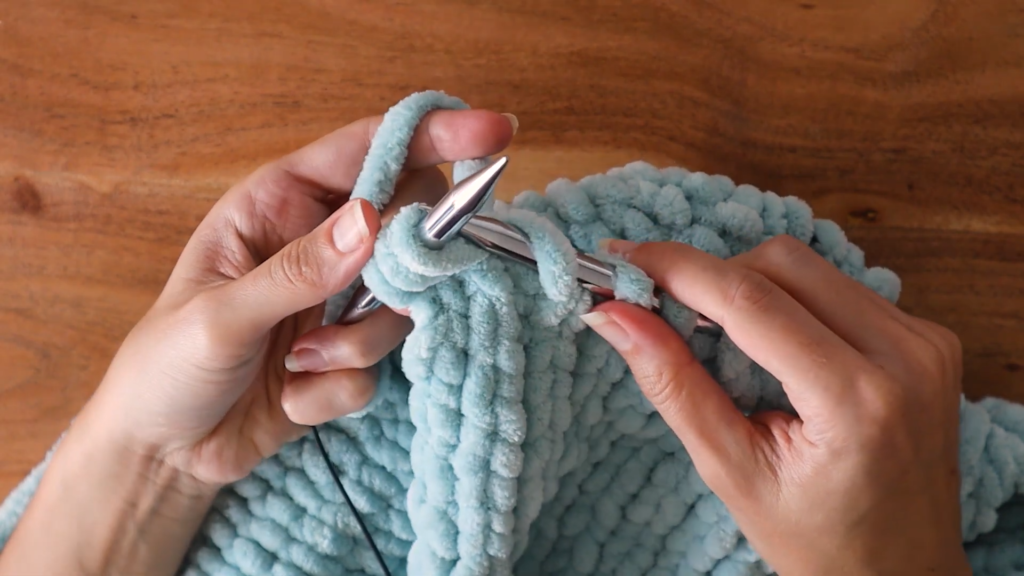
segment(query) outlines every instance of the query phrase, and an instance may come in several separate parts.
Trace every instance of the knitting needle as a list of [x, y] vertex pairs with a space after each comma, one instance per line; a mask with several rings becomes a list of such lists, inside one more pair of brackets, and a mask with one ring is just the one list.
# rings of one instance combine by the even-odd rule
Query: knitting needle
[[[477, 215], [472, 218], [463, 226], [460, 235], [486, 250], [490, 252], [537, 269], [537, 262], [527, 239], [523, 233], [513, 226], [493, 218]], [[576, 273], [579, 284], [585, 289], [603, 299], [614, 299], [614, 290], [615, 272], [612, 266], [584, 253], [577, 253], [576, 257], [577, 269]], [[701, 314], [698, 318], [697, 325], [698, 331], [715, 334], [719, 334], [723, 331], [719, 325]], [[656, 313], [661, 309], [656, 300], [652, 307]], [[656, 288], [654, 294], [656, 298], [660, 298], [662, 292]]]
[[[493, 194], [494, 185], [508, 163], [507, 157], [502, 157], [489, 163], [480, 170], [456, 184], [430, 211], [421, 223], [419, 233], [422, 242], [429, 248], [438, 249], [458, 234], [465, 224], [484, 207]], [[352, 324], [364, 318], [382, 304], [366, 286], [361, 284], [356, 290], [338, 319], [338, 324]]]
[[[527, 239], [518, 229], [499, 220], [477, 215], [493, 192], [493, 185], [507, 164], [507, 158], [503, 157], [493, 162], [457, 185], [432, 209], [422, 223], [419, 233], [425, 245], [436, 250], [456, 235], [460, 235], [490, 252], [537, 269], [537, 262]], [[611, 266], [587, 254], [577, 253], [577, 280], [583, 288], [604, 299], [613, 299], [615, 272]], [[350, 324], [364, 318], [380, 305], [379, 301], [365, 285], [360, 285], [338, 320], [338, 324]], [[701, 314], [697, 322], [698, 331], [715, 334], [723, 332], [719, 325]], [[652, 307], [656, 313], [660, 308], [656, 300]], [[654, 296], [660, 299], [661, 291], [656, 288]]]

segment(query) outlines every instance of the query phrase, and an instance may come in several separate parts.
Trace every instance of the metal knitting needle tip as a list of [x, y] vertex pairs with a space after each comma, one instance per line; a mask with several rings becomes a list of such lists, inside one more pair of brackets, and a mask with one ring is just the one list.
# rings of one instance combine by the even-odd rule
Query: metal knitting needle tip
[[438, 249], [454, 237], [470, 219], [482, 209], [493, 193], [494, 185], [509, 162], [506, 156], [492, 162], [479, 171], [461, 181], [444, 197], [440, 200], [422, 221], [419, 232], [422, 240], [426, 246], [432, 249]]
[[[463, 228], [461, 232], [462, 236], [489, 252], [526, 265], [537, 271], [538, 264], [527, 237], [516, 227], [496, 219], [483, 216], [474, 216]], [[576, 258], [577, 268], [576, 272], [577, 280], [581, 286], [603, 300], [615, 299], [615, 284], [616, 272], [613, 266], [584, 253], [578, 253]], [[697, 331], [721, 335], [722, 330], [720, 326], [700, 313], [697, 322]], [[662, 291], [655, 287], [654, 294], [656, 299], [652, 307], [653, 311], [660, 312], [660, 304], [656, 301], [661, 299]]]
[[[457, 235], [464, 225], [484, 207], [493, 194], [495, 184], [508, 164], [508, 157], [501, 157], [489, 163], [482, 169], [456, 184], [430, 211], [421, 223], [418, 232], [422, 241], [428, 248], [438, 249]], [[338, 319], [337, 324], [352, 324], [364, 318], [382, 304], [365, 285], [360, 285], [356, 290]]]

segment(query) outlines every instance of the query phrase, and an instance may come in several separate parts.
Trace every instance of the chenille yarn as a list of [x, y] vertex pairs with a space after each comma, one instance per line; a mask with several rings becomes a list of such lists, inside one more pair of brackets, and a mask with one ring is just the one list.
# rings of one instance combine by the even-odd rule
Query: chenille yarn
[[[491, 213], [528, 233], [538, 258], [539, 272], [493, 257], [459, 238], [437, 252], [420, 245], [413, 231], [425, 212], [421, 206], [405, 207], [380, 235], [363, 280], [389, 306], [409, 308], [416, 327], [402, 347], [380, 363], [379, 390], [366, 410], [323, 426], [321, 433], [349, 491], [395, 575], [560, 574], [754, 575], [771, 573], [745, 540], [722, 505], [700, 479], [680, 443], [640, 393], [622, 358], [577, 319], [592, 302], [573, 280], [572, 247], [594, 253], [599, 238], [682, 241], [723, 258], [749, 250], [774, 235], [789, 234], [806, 243], [848, 275], [895, 302], [900, 280], [889, 270], [865, 267], [863, 254], [834, 223], [814, 218], [804, 202], [733, 182], [725, 177], [635, 163], [575, 182], [557, 180], [542, 195], [526, 191], [509, 204], [495, 203]], [[290, 444], [221, 494], [180, 570], [189, 576], [379, 574], [378, 567], [334, 485], [311, 437]], [[1024, 407], [993, 399], [961, 404], [963, 534], [976, 575], [1024, 574]], [[788, 406], [780, 384], [724, 337], [694, 332], [696, 314], [665, 298], [662, 312], [742, 410]], [[373, 142], [353, 194], [381, 207], [389, 201], [414, 128], [428, 110], [466, 108], [462, 101], [436, 91], [410, 95], [388, 112]], [[7, 539], [46, 466], [44, 460], [0, 507], [0, 545]], [[618, 262], [617, 297], [650, 306], [651, 280], [626, 263]], [[331, 300], [326, 320], [334, 320], [346, 295]], [[473, 161], [456, 164], [457, 180], [480, 164]]]

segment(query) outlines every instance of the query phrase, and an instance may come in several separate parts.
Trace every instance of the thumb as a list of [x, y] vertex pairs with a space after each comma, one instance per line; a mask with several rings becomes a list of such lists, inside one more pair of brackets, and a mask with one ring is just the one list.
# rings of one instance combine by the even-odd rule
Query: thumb
[[611, 301], [603, 304], [581, 318], [619, 352], [627, 362], [641, 390], [684, 444], [703, 480], [719, 495], [739, 486], [738, 482], [747, 477], [753, 460], [755, 435], [753, 426], [739, 410], [693, 355], [678, 333], [653, 313], [624, 302]]
[[249, 273], [224, 287], [228, 293], [222, 302], [224, 306], [223, 315], [238, 335], [262, 335], [286, 317], [322, 303], [345, 288], [354, 281], [373, 252], [373, 240], [381, 227], [379, 215], [370, 204], [363, 200], [351, 200], [310, 233], [293, 241]]

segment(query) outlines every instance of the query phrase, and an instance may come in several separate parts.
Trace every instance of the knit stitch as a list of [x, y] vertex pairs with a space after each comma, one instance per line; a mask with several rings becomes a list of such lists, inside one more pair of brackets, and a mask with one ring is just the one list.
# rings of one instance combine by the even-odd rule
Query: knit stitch
[[[573, 250], [596, 252], [600, 238], [682, 242], [723, 258], [749, 250], [773, 236], [789, 233], [848, 275], [895, 303], [901, 284], [891, 270], [865, 267], [864, 255], [833, 222], [814, 218], [806, 203], [712, 175], [637, 162], [574, 182], [558, 179], [543, 193], [523, 192], [510, 204], [495, 202], [489, 214], [524, 230], [536, 251], [538, 271], [497, 258], [459, 238], [437, 251], [426, 248], [414, 233], [426, 207], [406, 206], [380, 234], [363, 280], [387, 306], [408, 308], [416, 327], [402, 346], [381, 362], [378, 389], [370, 405], [358, 414], [326, 424], [320, 433], [351, 494], [394, 574], [471, 576], [487, 574], [758, 575], [771, 573], [745, 539], [722, 504], [700, 479], [680, 442], [640, 392], [623, 359], [577, 318], [592, 305], [590, 294], [575, 284]], [[380, 574], [376, 562], [330, 477], [311, 437], [290, 444], [220, 494], [180, 570], [189, 576]], [[961, 403], [960, 446], [964, 541], [977, 576], [1024, 574], [1024, 407], [998, 399]], [[660, 311], [741, 409], [791, 408], [778, 381], [746, 356], [728, 337], [694, 331], [697, 314], [663, 295]], [[466, 109], [464, 102], [436, 91], [412, 94], [389, 111], [372, 143], [353, 193], [380, 208], [389, 202], [415, 126], [431, 109]], [[6, 541], [37, 485], [49, 456], [0, 506], [0, 546]], [[618, 259], [616, 297], [649, 307], [654, 302], [650, 278]], [[325, 321], [334, 321], [350, 290], [330, 301]], [[455, 164], [456, 180], [474, 171], [483, 159]]]

